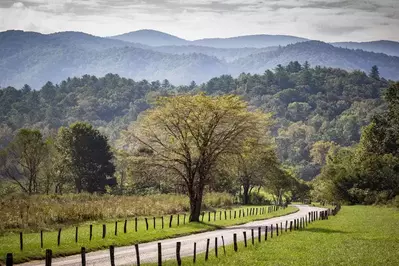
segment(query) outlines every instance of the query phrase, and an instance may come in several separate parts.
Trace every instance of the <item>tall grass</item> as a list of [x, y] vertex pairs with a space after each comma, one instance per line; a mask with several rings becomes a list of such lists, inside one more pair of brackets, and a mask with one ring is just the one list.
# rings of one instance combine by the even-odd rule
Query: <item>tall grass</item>
[[[67, 195], [36, 195], [32, 196], [20, 195], [11, 195], [0, 199], [0, 209], [2, 217], [0, 220], [0, 234], [9, 231], [25, 229], [27, 231], [35, 231], [41, 229], [50, 229], [60, 225], [67, 225], [91, 221], [123, 218], [127, 217], [172, 214], [189, 211], [189, 205], [188, 197], [184, 195], [165, 194], [142, 196], [124, 196], [102, 195], [78, 194], [71, 194]], [[205, 208], [230, 207], [233, 203], [233, 197], [225, 193], [210, 193], [205, 196], [203, 206]]]

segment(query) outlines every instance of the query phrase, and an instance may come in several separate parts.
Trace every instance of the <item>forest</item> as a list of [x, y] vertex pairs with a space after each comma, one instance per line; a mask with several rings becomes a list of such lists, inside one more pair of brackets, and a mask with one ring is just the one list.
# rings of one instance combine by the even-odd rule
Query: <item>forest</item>
[[[190, 209], [196, 209], [194, 197], [201, 197], [204, 191], [226, 191], [239, 196], [244, 203], [264, 201], [260, 188], [273, 195], [276, 202], [310, 198], [321, 200], [360, 203], [388, 202], [398, 194], [397, 158], [395, 142], [397, 107], [397, 84], [380, 77], [378, 67], [374, 66], [368, 73], [316, 66], [312, 67], [307, 63], [290, 62], [287, 66], [280, 65], [261, 74], [242, 73], [237, 78], [227, 75], [213, 78], [206, 83], [175, 86], [167, 80], [150, 82], [146, 80], [136, 81], [111, 74], [101, 77], [90, 76], [74, 77], [57, 84], [48, 82], [39, 90], [32, 90], [27, 84], [21, 88], [6, 87], [0, 90], [0, 147], [2, 151], [1, 193], [7, 194], [21, 190], [29, 194], [45, 193], [94, 192], [120, 194], [185, 193], [194, 198]], [[177, 121], [188, 120], [184, 115], [195, 114], [197, 110], [209, 110], [216, 117], [228, 110], [232, 112], [223, 125], [223, 130], [234, 121], [233, 117], [246, 115], [253, 124], [242, 125], [247, 138], [236, 135], [234, 141], [238, 146], [214, 147], [215, 158], [202, 155], [200, 146], [190, 151], [197, 160], [182, 161], [176, 159], [182, 154], [160, 140], [176, 131], [163, 132], [158, 126], [178, 114], [182, 115]], [[29, 171], [23, 170], [22, 149], [32, 149], [30, 162], [35, 161]], [[202, 132], [209, 130], [200, 125], [213, 123], [212, 116], [190, 118]], [[190, 182], [196, 182], [197, 176], [202, 176], [201, 191], [190, 191]], [[166, 167], [165, 176], [164, 180], [158, 179], [159, 167]], [[193, 164], [181, 173], [175, 164], [167, 164], [172, 161], [183, 167]], [[230, 150], [241, 157], [228, 156], [223, 152]], [[10, 169], [9, 165], [21, 164], [20, 169]], [[387, 142], [384, 147], [376, 143], [376, 139]], [[193, 181], [189, 179], [191, 169], [198, 169], [192, 175]], [[252, 125], [265, 125], [261, 130]], [[382, 171], [372, 171], [382, 165]], [[209, 165], [210, 160], [218, 163]], [[238, 107], [242, 112], [236, 113]]]

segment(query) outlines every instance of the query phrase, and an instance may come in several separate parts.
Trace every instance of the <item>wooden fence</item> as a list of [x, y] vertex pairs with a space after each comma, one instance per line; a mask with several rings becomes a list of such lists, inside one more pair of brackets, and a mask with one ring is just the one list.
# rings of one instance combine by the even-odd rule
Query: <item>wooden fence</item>
[[[283, 223], [263, 227], [251, 228], [251, 242], [254, 246], [256, 241], [255, 242], [254, 230], [257, 230], [258, 242], [262, 242], [262, 230], [264, 233], [264, 241], [267, 241], [268, 237], [273, 238], [274, 232], [277, 237], [284, 232], [299, 230], [306, 228], [311, 222], [318, 220], [327, 220], [330, 215], [336, 215], [339, 211], [341, 207], [338, 204], [335, 208], [317, 212], [315, 211], [307, 213], [309, 215], [290, 221], [286, 220], [284, 228]], [[46, 249], [45, 256], [45, 266], [51, 266], [52, 262], [52, 249]], [[181, 251], [181, 242], [176, 242], [176, 259], [177, 265], [181, 265], [182, 263], [180, 251]], [[109, 247], [110, 265], [115, 266], [115, 249], [114, 245]], [[135, 245], [136, 261], [136, 265], [141, 265], [140, 254], [140, 249], [138, 244]], [[81, 247], [81, 262], [82, 266], [86, 266], [86, 251], [85, 247]], [[158, 246], [158, 265], [162, 266], [162, 245], [159, 241]], [[13, 266], [13, 254], [9, 252], [6, 256], [6, 266]], [[238, 253], [237, 234], [233, 233], [233, 243], [234, 251]], [[215, 256], [218, 257], [219, 253], [218, 238], [215, 238], [214, 247]], [[210, 239], [207, 239], [207, 243], [205, 253], [205, 261], [207, 261], [209, 257], [209, 253]], [[193, 262], [195, 263], [197, 259], [197, 243], [194, 243], [193, 248]], [[221, 236], [221, 247], [223, 250], [223, 254], [226, 255], [226, 250], [223, 236]], [[244, 243], [244, 247], [247, 247], [247, 238], [246, 231], [243, 231]], [[247, 215], [257, 213], [254, 207], [252, 211], [248, 211]], [[21, 251], [23, 247], [22, 236], [21, 233]], [[272, 209], [278, 210], [277, 206]], [[61, 234], [61, 230], [59, 230], [59, 235]], [[79, 232], [77, 228], [75, 232]], [[244, 216], [244, 211], [241, 212]], [[171, 215], [171, 220], [174, 218]], [[221, 213], [219, 217], [222, 217]]]

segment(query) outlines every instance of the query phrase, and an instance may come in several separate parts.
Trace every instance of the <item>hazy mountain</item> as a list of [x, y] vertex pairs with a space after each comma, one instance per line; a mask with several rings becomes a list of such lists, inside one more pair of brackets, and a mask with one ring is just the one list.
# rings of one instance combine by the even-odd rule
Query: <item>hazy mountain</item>
[[349, 70], [362, 70], [368, 73], [373, 65], [378, 65], [381, 75], [387, 78], [399, 80], [399, 57], [392, 56], [359, 50], [354, 50], [336, 47], [326, 43], [318, 41], [310, 41], [290, 45], [283, 47], [271, 52], [261, 53], [236, 60], [232, 63], [237, 71], [245, 70], [247, 72], [260, 73], [269, 68], [274, 68], [279, 64], [285, 65], [292, 61], [297, 61], [301, 63], [307, 61], [313, 66], [317, 65], [329, 67], [334, 67]]
[[185, 40], [169, 34], [158, 31], [152, 30], [139, 30], [115, 36], [109, 37], [111, 39], [115, 39], [130, 42], [136, 43], [140, 43], [145, 45], [154, 46], [177, 45], [185, 45], [189, 44], [189, 41]]
[[143, 79], [153, 80], [160, 79], [167, 79], [176, 84], [187, 84], [193, 80], [198, 83], [206, 81], [210, 78], [223, 74], [237, 75], [243, 72], [261, 73], [268, 69], [274, 68], [279, 64], [287, 64], [291, 61], [308, 62], [313, 66], [318, 65], [341, 68], [350, 70], [359, 69], [368, 72], [374, 64], [380, 68], [382, 76], [394, 79], [399, 79], [399, 57], [389, 56], [384, 54], [339, 48], [329, 44], [315, 41], [301, 42], [283, 47], [253, 48], [217, 48], [191, 45], [177, 46], [161, 46], [155, 47], [106, 38], [102, 38], [78, 32], [65, 32], [46, 35], [32, 32], [14, 31], [0, 32], [0, 87], [11, 86], [21, 87], [27, 83], [37, 89], [48, 81], [59, 82], [68, 77], [79, 76], [87, 74], [102, 76], [108, 73], [113, 73], [138, 80]]
[[241, 36], [229, 38], [216, 38], [202, 39], [191, 42], [196, 45], [206, 46], [220, 48], [243, 48], [247, 47], [258, 48], [276, 46], [286, 46], [286, 45], [304, 41], [307, 41], [307, 39], [292, 36], [280, 35], [250, 35], [246, 36]]
[[279, 35], [254, 35], [242, 36], [227, 38], [209, 38], [190, 41], [162, 32], [151, 30], [141, 30], [110, 37], [110, 38], [115, 39], [152, 46], [181, 46], [185, 45], [204, 46], [216, 48], [260, 48], [276, 46], [284, 46], [298, 42], [307, 41], [307, 39], [293, 36]]
[[236, 60], [240, 58], [248, 56], [252, 54], [256, 54], [271, 51], [278, 49], [278, 47], [254, 48], [218, 48], [202, 46], [187, 45], [185, 46], [170, 46], [150, 47], [146, 49], [151, 49], [157, 51], [165, 53], [174, 54], [183, 54], [200, 53], [205, 55], [217, 57], [218, 59], [223, 60], [229, 62]]
[[332, 43], [332, 45], [339, 47], [353, 49], [361, 49], [361, 50], [373, 52], [378, 53], [384, 53], [388, 55], [397, 56], [399, 56], [399, 42], [382, 40], [381, 41], [363, 42], [342, 42]]

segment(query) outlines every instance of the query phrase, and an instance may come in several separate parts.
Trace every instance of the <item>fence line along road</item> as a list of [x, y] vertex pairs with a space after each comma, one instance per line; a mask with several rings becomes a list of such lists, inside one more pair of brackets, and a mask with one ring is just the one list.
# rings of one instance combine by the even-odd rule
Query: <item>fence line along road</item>
[[[308, 217], [310, 212], [319, 212], [326, 209], [322, 208], [303, 205], [292, 205], [299, 209], [296, 213], [264, 220], [251, 222], [241, 225], [231, 226], [226, 228], [213, 231], [194, 234], [186, 236], [169, 239], [154, 241], [138, 245], [141, 263], [158, 262], [158, 243], [161, 243], [162, 249], [162, 260], [176, 259], [176, 243], [181, 241], [180, 253], [181, 257], [193, 256], [194, 248], [194, 243], [196, 243], [196, 254], [204, 253], [206, 251], [208, 239], [211, 239], [209, 249], [215, 249], [215, 238], [226, 245], [234, 244], [233, 236], [236, 234], [237, 241], [243, 241], [246, 234], [248, 243], [252, 244], [252, 235], [256, 242], [259, 238], [259, 227], [262, 227], [261, 236], [266, 232], [264, 230], [267, 225], [270, 231], [272, 227], [275, 238], [279, 226], [279, 233], [285, 234], [287, 224], [290, 231], [290, 224], [302, 223], [304, 217]], [[136, 265], [136, 249], [133, 244], [132, 246], [116, 247], [113, 251], [115, 258], [115, 265], [121, 266], [124, 265]], [[106, 249], [85, 254], [85, 259], [86, 265], [105, 266], [110, 266], [110, 250]], [[82, 265], [82, 254], [63, 257], [53, 258], [51, 266], [78, 266]], [[32, 266], [45, 265], [45, 260], [40, 261], [33, 261], [21, 264], [19, 265]], [[272, 232], [269, 232], [270, 238]]]

